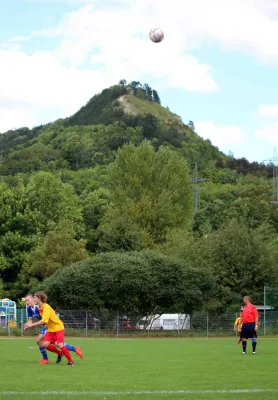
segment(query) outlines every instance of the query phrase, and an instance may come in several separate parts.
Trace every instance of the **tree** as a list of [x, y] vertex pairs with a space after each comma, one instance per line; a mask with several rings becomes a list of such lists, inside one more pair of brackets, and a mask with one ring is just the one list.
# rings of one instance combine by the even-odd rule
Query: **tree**
[[152, 95], [154, 102], [159, 103], [157, 104], [161, 104], [161, 101], [157, 91], [153, 89], [152, 94]]
[[36, 246], [40, 238], [38, 230], [38, 225], [35, 212], [33, 215], [25, 198], [25, 188], [22, 179], [18, 178], [13, 180], [11, 187], [4, 183], [0, 183], [0, 275], [3, 282], [3, 289], [11, 298], [15, 298], [21, 293], [22, 287], [20, 289], [19, 278], [23, 265], [27, 258], [28, 254], [34, 246]]
[[148, 113], [143, 118], [141, 122], [141, 124], [143, 131], [144, 138], [151, 139], [157, 136], [157, 134], [159, 126], [159, 122], [157, 118], [153, 115]]
[[121, 79], [119, 82], [119, 85], [124, 86], [128, 83], [127, 82], [125, 79]]
[[190, 120], [188, 124], [188, 126], [194, 133], [195, 131], [195, 126], [194, 122]]
[[134, 95], [136, 95], [137, 91], [137, 88], [141, 85], [139, 81], [132, 81], [130, 84], [131, 89], [132, 89]]
[[138, 147], [131, 145], [126, 145], [120, 150], [114, 163], [110, 165], [109, 172], [112, 201], [114, 209], [118, 209], [120, 213], [129, 215], [132, 221], [136, 222], [141, 229], [148, 233], [154, 243], [163, 242], [169, 229], [191, 225], [193, 212], [192, 203], [191, 178], [188, 166], [184, 159], [176, 153], [168, 148], [163, 146], [156, 152], [150, 142], [145, 141]]
[[85, 198], [83, 202], [83, 214], [85, 226], [86, 231], [85, 234], [87, 241], [87, 249], [92, 252], [96, 251], [98, 248], [98, 242], [100, 233], [98, 230], [100, 223], [107, 211], [110, 201], [110, 192], [106, 189], [100, 188], [88, 194]]
[[143, 86], [144, 90], [145, 90], [146, 96], [149, 101], [153, 101], [153, 94], [152, 89], [146, 82]]
[[70, 221], [61, 221], [53, 231], [48, 232], [41, 246], [38, 247], [31, 252], [28, 258], [28, 264], [27, 271], [29, 276], [41, 280], [52, 275], [57, 271], [75, 262], [83, 260], [87, 258], [87, 255], [85, 251], [85, 245], [84, 241], [78, 241], [74, 239], [75, 235], [75, 232]]
[[207, 272], [195, 269], [181, 260], [164, 256], [160, 254], [151, 252], [137, 252], [121, 253], [113, 252], [98, 255], [91, 259], [72, 265], [57, 272], [43, 283], [44, 289], [48, 294], [51, 302], [59, 306], [75, 307], [96, 310], [107, 309], [115, 312], [125, 313], [132, 312], [138, 315], [145, 315], [150, 312], [154, 313], [173, 312], [185, 312], [190, 313], [201, 308], [207, 300], [208, 295], [213, 291], [213, 283], [211, 275]]
[[73, 187], [69, 184], [63, 184], [60, 179], [56, 178], [53, 174], [46, 172], [39, 172], [32, 176], [26, 188], [26, 195], [30, 208], [36, 215], [40, 231], [44, 234], [50, 230], [51, 230], [62, 220], [68, 219], [72, 221], [77, 235], [81, 235], [83, 232], [83, 223], [81, 206], [80, 201], [74, 192]]
[[233, 220], [216, 231], [204, 236], [194, 243], [190, 250], [192, 263], [204, 269], [209, 269], [214, 272], [215, 280], [217, 286], [218, 294], [213, 302], [215, 309], [219, 309], [223, 311], [230, 305], [236, 303], [240, 306], [239, 301], [243, 295], [250, 294], [255, 302], [263, 302], [263, 286], [271, 284], [278, 284], [278, 272], [277, 253], [274, 249], [270, 247], [268, 238], [270, 234], [269, 229], [264, 229], [251, 230], [243, 223], [236, 220]]
[[99, 228], [97, 233], [98, 241], [98, 247], [99, 251], [112, 251], [121, 250], [123, 251], [140, 250], [151, 245], [151, 241], [146, 242], [146, 238], [148, 238], [148, 234], [139, 229], [135, 221], [133, 221], [127, 213], [124, 213], [118, 209], [114, 210], [112, 205], [108, 211]]

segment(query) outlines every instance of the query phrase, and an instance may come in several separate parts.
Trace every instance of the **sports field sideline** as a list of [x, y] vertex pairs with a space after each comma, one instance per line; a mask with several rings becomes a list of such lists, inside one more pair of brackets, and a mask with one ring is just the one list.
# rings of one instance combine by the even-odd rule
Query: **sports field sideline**
[[0, 341], [1, 373], [0, 400], [39, 399], [99, 399], [103, 400], [136, 399], [186, 399], [190, 400], [211, 399], [265, 399], [270, 400], [278, 398], [278, 384], [276, 376], [278, 349], [278, 340], [274, 338], [259, 338], [258, 342], [257, 355], [252, 355], [250, 343], [246, 355], [241, 355], [241, 346], [237, 344], [237, 339], [146, 339], [100, 339], [94, 340], [68, 338], [68, 342], [74, 345], [81, 345], [85, 357], [82, 361], [73, 353], [75, 363], [74, 367], [67, 366], [66, 359], [57, 365], [55, 355], [49, 354], [50, 365], [38, 365], [41, 356], [33, 339], [6, 339]]

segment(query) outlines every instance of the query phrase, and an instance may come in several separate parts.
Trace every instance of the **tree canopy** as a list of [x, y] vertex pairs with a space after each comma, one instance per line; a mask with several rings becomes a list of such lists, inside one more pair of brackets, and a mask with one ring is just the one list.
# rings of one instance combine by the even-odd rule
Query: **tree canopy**
[[[179, 116], [162, 106], [159, 93], [147, 83], [122, 81], [94, 96], [72, 116], [30, 129], [25, 127], [0, 134], [0, 296], [18, 300], [27, 292], [43, 285], [59, 303], [57, 276], [68, 285], [71, 269], [80, 281], [78, 268], [82, 268], [96, 294], [88, 294], [88, 301], [75, 297], [81, 307], [126, 308], [131, 297], [130, 307], [145, 312], [147, 308], [163, 310], [206, 308], [218, 312], [230, 307], [239, 308], [241, 296], [251, 292], [257, 302], [263, 302], [263, 285], [278, 286], [278, 208], [273, 201], [273, 166], [236, 158], [231, 154], [226, 155], [210, 142], [200, 137], [192, 120], [185, 125]], [[91, 281], [100, 282], [106, 290], [106, 294]], [[163, 275], [171, 277], [171, 282], [163, 282]], [[157, 282], [166, 286], [169, 293], [161, 289]], [[116, 298], [111, 298], [110, 291], [112, 287]], [[151, 298], [150, 285], [155, 293]]]

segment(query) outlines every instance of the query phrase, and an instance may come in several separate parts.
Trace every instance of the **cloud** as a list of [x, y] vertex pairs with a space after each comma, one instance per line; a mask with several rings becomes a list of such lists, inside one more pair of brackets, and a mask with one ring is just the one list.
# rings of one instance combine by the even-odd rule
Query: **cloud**
[[[86, 4], [86, 7], [82, 8], [65, 19], [62, 30], [64, 39], [75, 34], [84, 39], [80, 43], [81, 47], [98, 40], [99, 34], [103, 41], [103, 36], [111, 38], [111, 31], [117, 37], [119, 32], [122, 31], [124, 40], [127, 40], [126, 31], [131, 37], [134, 32], [139, 32], [145, 36], [147, 31], [155, 25], [164, 28], [167, 41], [170, 47], [178, 48], [182, 51], [198, 47], [202, 43], [219, 43], [224, 49], [239, 51], [266, 60], [278, 61], [278, 47], [274, 38], [278, 37], [277, 5], [276, 1], [256, 0], [212, 0], [208, 1], [200, 0], [176, 0], [172, 3], [167, 0], [142, 0], [138, 1], [128, 0], [99, 1], [95, 0], [71, 0], [78, 4]], [[171, 59], [171, 51], [168, 58]], [[69, 27], [74, 28], [69, 31]]]
[[199, 135], [205, 139], [209, 139], [214, 145], [219, 147], [224, 151], [229, 151], [232, 146], [240, 145], [244, 144], [247, 140], [248, 136], [247, 132], [246, 132], [237, 126], [222, 126], [218, 125], [211, 121], [194, 121], [196, 131]]
[[[86, 103], [93, 94], [102, 90], [105, 86], [113, 84], [113, 78], [105, 77], [93, 70], [87, 69], [79, 70], [75, 67], [65, 67], [54, 57], [52, 52], [43, 52], [30, 56], [21, 51], [6, 51], [0, 49], [0, 75], [6, 79], [0, 79], [0, 132], [13, 127], [19, 127], [23, 125], [32, 126], [46, 122], [44, 115], [47, 115], [54, 119], [74, 113], [80, 106]], [[13, 108], [13, 104], [17, 104], [17, 108]]]
[[[192, 52], [204, 42], [213, 46], [216, 42], [224, 49], [244, 52], [266, 60], [278, 61], [278, 47], [275, 39], [278, 35], [278, 19], [274, 18], [278, 10], [275, 1], [257, 0], [209, 0], [175, 0], [171, 2], [167, 0], [56, 0], [39, 0], [43, 3], [62, 3], [71, 4], [76, 9], [64, 15], [56, 27], [37, 31], [30, 29], [30, 33], [24, 36], [7, 38], [6, 42], [0, 44], [0, 113], [6, 112], [4, 119], [0, 118], [0, 132], [6, 129], [8, 115], [12, 115], [11, 126], [39, 124], [41, 116], [47, 113], [54, 118], [70, 115], [98, 91], [115, 83], [120, 79], [147, 81], [159, 90], [167, 88], [178, 88], [193, 92], [219, 92], [220, 88], [216, 80], [212, 66], [200, 61]], [[40, 40], [51, 38], [52, 50], [44, 53], [38, 46], [32, 53], [25, 51], [25, 46], [35, 37], [37, 46]], [[158, 26], [165, 30], [165, 40], [159, 44], [153, 44], [148, 38], [148, 30]], [[15, 110], [9, 114], [6, 105], [7, 98], [21, 104], [19, 114]]]
[[278, 146], [278, 122], [274, 122], [270, 124], [267, 124], [255, 132], [255, 135], [257, 138], [266, 140], [271, 144], [277, 146]]
[[259, 113], [258, 113], [260, 118], [264, 118], [269, 119], [274, 118], [278, 118], [278, 104], [272, 104], [264, 105], [266, 104], [261, 104], [259, 107]]
[[[157, 89], [171, 87], [181, 88], [193, 92], [212, 92], [220, 90], [212, 75], [212, 67], [204, 63], [200, 63], [196, 57], [185, 52], [183, 36], [179, 34], [178, 41], [173, 31], [170, 37], [171, 29], [168, 29], [168, 39], [159, 44], [152, 43], [148, 37], [150, 27], [154, 26], [156, 8], [143, 0], [142, 8], [127, 0], [112, 1], [95, 1], [66, 14], [56, 27], [39, 31], [30, 30], [30, 35], [9, 38], [0, 45], [0, 114], [7, 116], [0, 120], [0, 132], [7, 129], [7, 117], [12, 115], [10, 126], [19, 128], [22, 124], [30, 126], [42, 123], [40, 119], [44, 109], [55, 118], [69, 116], [89, 100], [94, 94], [124, 78], [128, 80], [136, 79], [153, 84]], [[36, 44], [39, 38], [55, 38], [56, 44], [50, 51], [42, 51], [38, 48], [32, 53], [24, 51], [26, 42], [36, 37]], [[13, 111], [8, 114], [6, 104], [7, 99], [21, 104], [20, 112]], [[167, 21], [167, 15], [160, 14], [161, 24]], [[41, 110], [35, 114], [33, 110]]]

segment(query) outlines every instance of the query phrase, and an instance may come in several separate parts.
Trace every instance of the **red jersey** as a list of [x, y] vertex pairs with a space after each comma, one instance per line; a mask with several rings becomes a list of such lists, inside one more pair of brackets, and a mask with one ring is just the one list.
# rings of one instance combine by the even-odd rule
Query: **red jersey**
[[250, 306], [245, 306], [243, 307], [242, 316], [243, 323], [255, 323], [257, 318], [258, 318], [258, 312], [256, 306], [252, 304], [248, 305]]

